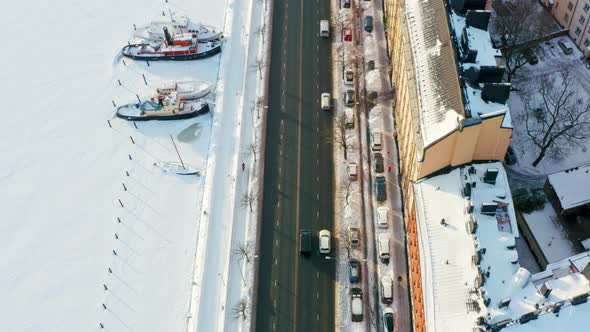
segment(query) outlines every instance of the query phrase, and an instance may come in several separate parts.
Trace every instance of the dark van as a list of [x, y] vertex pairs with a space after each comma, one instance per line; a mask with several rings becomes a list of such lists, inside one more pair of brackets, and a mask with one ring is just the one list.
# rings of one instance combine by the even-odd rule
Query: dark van
[[300, 254], [303, 255], [308, 256], [312, 250], [311, 245], [312, 247], [312, 234], [311, 230], [307, 229], [301, 229], [300, 232]]
[[371, 16], [366, 16], [365, 18], [365, 22], [364, 27], [365, 31], [370, 33], [371, 32], [373, 31], [373, 17]]

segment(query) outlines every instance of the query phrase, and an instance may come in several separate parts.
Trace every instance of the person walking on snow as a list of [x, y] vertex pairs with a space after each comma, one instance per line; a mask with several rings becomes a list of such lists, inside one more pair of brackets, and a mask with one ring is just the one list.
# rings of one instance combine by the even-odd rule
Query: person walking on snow
[[243, 172], [245, 168], [245, 164], [243, 161], [242, 166], [242, 170]]
[[391, 172], [392, 166], [391, 164], [388, 164], [388, 171]]

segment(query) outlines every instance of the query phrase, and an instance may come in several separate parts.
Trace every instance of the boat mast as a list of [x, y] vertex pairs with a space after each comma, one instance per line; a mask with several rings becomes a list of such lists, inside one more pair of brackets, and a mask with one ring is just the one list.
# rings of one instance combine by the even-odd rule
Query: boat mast
[[181, 164], [184, 170], [185, 169], [186, 169], [180, 154], [178, 150], [174, 140], [171, 134], [169, 135], [172, 141], [173, 145], [175, 149]]

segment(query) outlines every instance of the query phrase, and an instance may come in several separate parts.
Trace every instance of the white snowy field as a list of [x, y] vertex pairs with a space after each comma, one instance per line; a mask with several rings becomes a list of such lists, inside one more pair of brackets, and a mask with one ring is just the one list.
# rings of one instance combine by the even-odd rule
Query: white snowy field
[[[138, 122], [137, 126], [114, 117], [113, 101], [118, 105], [135, 101], [135, 95], [144, 96], [163, 80], [196, 79], [216, 82], [219, 56], [199, 61], [173, 63], [165, 62], [137, 63], [125, 58], [125, 65], [117, 53], [130, 37], [133, 23], [139, 25], [157, 17], [164, 7], [164, 0], [144, 0], [85, 2], [69, 0], [50, 2], [36, 0], [32, 2], [6, 2], [1, 5], [6, 14], [0, 26], [7, 35], [5, 52], [0, 53], [0, 87], [4, 92], [3, 129], [0, 133], [0, 221], [0, 241], [2, 245], [0, 276], [3, 292], [0, 302], [0, 330], [5, 331], [80, 331], [99, 330], [102, 322], [106, 331], [178, 331], [186, 328], [198, 228], [212, 121], [210, 115], [188, 120], [165, 122]], [[170, 1], [170, 6], [192, 18], [222, 28], [226, 1]], [[164, 172], [160, 165], [179, 161], [169, 136], [173, 137], [185, 163], [201, 171], [201, 176], [179, 176]], [[143, 84], [143, 73], [149, 85]]]

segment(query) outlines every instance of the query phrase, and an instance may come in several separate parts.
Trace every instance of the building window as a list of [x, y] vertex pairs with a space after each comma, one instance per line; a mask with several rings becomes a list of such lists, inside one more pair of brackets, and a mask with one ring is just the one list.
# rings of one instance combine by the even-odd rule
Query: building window
[[587, 13], [590, 9], [590, 5], [589, 3], [585, 3], [584, 8], [583, 6], [583, 10]]
[[569, 14], [566, 13], [564, 16], [564, 18], [565, 22], [569, 24]]
[[575, 35], [578, 36], [580, 36], [581, 32], [581, 30], [578, 26], [575, 31]]
[[584, 42], [584, 46], [586, 47], [590, 46], [590, 38], [587, 38]]
[[574, 7], [572, 2], [570, 1], [568, 4], [568, 9], [570, 12], [573, 8]]
[[580, 24], [584, 24], [586, 20], [587, 19], [583, 16], [580, 16], [579, 22]]

